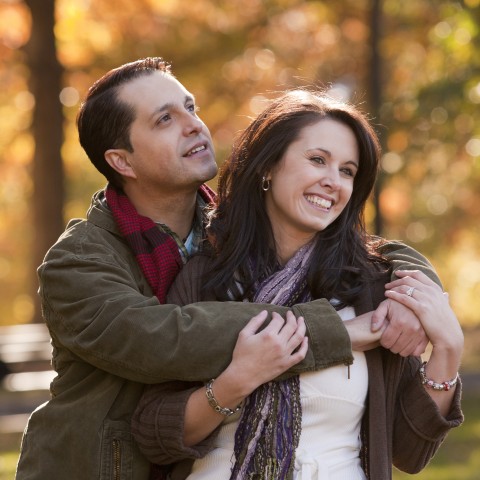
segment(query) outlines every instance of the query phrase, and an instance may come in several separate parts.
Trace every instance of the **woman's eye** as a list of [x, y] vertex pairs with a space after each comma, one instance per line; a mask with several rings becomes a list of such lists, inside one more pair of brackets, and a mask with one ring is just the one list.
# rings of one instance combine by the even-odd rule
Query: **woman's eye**
[[191, 113], [195, 113], [199, 111], [199, 107], [198, 107], [194, 104], [192, 104], [187, 106], [187, 110], [191, 112]]
[[342, 172], [348, 176], [353, 177], [355, 177], [355, 173], [357, 173], [352, 169], [348, 168], [344, 168], [343, 170], [342, 168]]
[[319, 156], [312, 156], [314, 157], [310, 157], [310, 160], [316, 163], [321, 164], [325, 163], [325, 159], [323, 157]]

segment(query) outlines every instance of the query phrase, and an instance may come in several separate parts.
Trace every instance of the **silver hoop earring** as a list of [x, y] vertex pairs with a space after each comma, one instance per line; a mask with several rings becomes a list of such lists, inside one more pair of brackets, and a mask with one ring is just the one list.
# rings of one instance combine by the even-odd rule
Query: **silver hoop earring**
[[270, 180], [265, 177], [267, 176], [263, 176], [262, 179], [262, 190], [266, 192], [267, 191], [269, 190], [271, 182]]

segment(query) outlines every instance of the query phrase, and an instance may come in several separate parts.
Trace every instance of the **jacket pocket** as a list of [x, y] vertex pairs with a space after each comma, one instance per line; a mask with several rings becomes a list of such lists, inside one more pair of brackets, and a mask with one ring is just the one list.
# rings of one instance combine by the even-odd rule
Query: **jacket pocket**
[[101, 466], [101, 480], [133, 480], [133, 438], [130, 432], [130, 427], [128, 423], [119, 421], [109, 421], [104, 423], [102, 443]]

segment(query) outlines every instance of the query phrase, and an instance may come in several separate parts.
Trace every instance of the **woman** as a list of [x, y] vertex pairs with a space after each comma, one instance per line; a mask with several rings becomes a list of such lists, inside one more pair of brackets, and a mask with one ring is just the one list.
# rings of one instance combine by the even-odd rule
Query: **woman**
[[[329, 298], [345, 321], [380, 306], [378, 313], [403, 305], [416, 312], [434, 348], [426, 366], [416, 357], [405, 358], [380, 348], [354, 354], [354, 364], [347, 369], [343, 365], [259, 385], [258, 371], [265, 371], [265, 382], [276, 375], [262, 364], [250, 365], [245, 346], [247, 334], [240, 336], [230, 366], [213, 382], [193, 390], [179, 416], [185, 444], [191, 446], [205, 441], [208, 453], [191, 466], [181, 462], [174, 467], [171, 478], [207, 479], [212, 478], [308, 479], [391, 479], [392, 462], [400, 469], [413, 473], [424, 467], [440, 445], [449, 429], [462, 423], [457, 371], [463, 346], [463, 336], [457, 320], [440, 288], [420, 272], [400, 273], [397, 281], [388, 283], [389, 264], [377, 253], [379, 240], [366, 234], [363, 222], [363, 210], [374, 184], [380, 153], [376, 135], [364, 116], [355, 108], [306, 91], [292, 91], [277, 99], [243, 132], [221, 172], [217, 208], [212, 212], [209, 230], [215, 250], [210, 257], [196, 256], [180, 274], [167, 301], [181, 304], [213, 299], [231, 299], [291, 305], [317, 298]], [[144, 411], [158, 410], [182, 386], [177, 383], [147, 390], [133, 423], [134, 434], [142, 446]], [[286, 335], [287, 357], [305, 342], [295, 333], [303, 322], [290, 318], [285, 325], [279, 320], [265, 336]], [[163, 452], [165, 463], [195, 456], [186, 448], [184, 452]], [[170, 431], [153, 421], [160, 444]], [[253, 319], [247, 330], [259, 331], [263, 317]], [[372, 343], [380, 336], [372, 333]], [[386, 294], [392, 301], [382, 302]]]

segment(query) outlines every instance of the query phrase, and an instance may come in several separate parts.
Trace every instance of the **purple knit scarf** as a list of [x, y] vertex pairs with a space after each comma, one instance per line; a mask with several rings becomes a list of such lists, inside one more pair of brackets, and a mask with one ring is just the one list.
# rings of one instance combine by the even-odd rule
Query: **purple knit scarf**
[[[301, 421], [302, 415], [300, 399], [300, 381], [298, 375], [282, 381], [272, 381], [257, 388], [246, 400], [235, 436], [235, 461], [230, 480], [241, 480], [253, 478], [260, 480], [284, 480], [292, 478], [295, 460], [295, 451], [298, 445], [301, 431]], [[285, 266], [260, 284], [254, 297], [254, 302], [287, 305], [304, 290], [309, 262], [315, 243], [311, 242], [298, 250]]]

